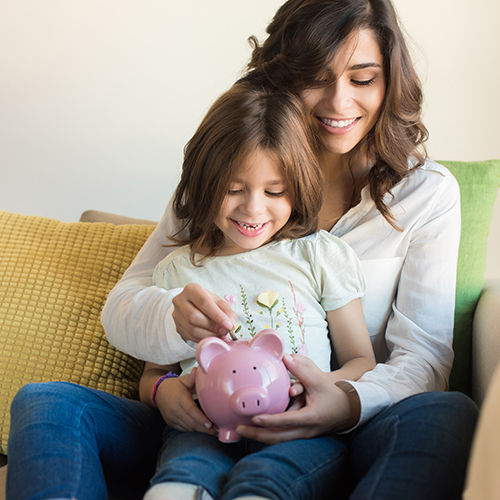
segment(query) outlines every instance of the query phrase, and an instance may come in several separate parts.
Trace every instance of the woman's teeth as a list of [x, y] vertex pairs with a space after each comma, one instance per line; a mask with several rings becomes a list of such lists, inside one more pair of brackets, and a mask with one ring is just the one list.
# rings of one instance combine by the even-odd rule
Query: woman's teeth
[[333, 128], [344, 128], [349, 126], [357, 120], [357, 118], [355, 118], [347, 120], [339, 120], [339, 121], [331, 119], [325, 118], [320, 118], [321, 121], [327, 125]]
[[265, 223], [255, 224], [248, 224], [244, 222], [236, 221], [238, 225], [248, 230], [259, 230], [264, 224]]

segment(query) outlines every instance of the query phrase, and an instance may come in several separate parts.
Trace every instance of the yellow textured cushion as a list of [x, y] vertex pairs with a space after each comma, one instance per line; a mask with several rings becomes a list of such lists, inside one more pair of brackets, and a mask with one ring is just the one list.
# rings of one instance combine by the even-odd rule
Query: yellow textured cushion
[[100, 322], [100, 315], [107, 295], [147, 239], [155, 226], [137, 225], [116, 226], [103, 223], [66, 223], [43, 217], [27, 216], [0, 211], [0, 453], [6, 453], [10, 420], [9, 411], [10, 403], [19, 388], [29, 382], [63, 380], [110, 392], [121, 396], [130, 397], [136, 390], [143, 366], [141, 362], [119, 352], [108, 343]]

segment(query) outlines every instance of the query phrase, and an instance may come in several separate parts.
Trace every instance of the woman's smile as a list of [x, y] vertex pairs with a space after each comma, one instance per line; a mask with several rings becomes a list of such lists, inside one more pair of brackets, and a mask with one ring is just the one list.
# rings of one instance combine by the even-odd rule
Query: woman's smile
[[346, 119], [333, 119], [318, 117], [318, 120], [326, 132], [336, 135], [343, 134], [351, 131], [359, 121], [361, 117]]

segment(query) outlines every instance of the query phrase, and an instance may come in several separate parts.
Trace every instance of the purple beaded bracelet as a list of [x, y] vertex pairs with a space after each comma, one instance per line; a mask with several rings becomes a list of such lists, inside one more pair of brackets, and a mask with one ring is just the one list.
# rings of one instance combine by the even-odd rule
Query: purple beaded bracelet
[[151, 399], [155, 407], [158, 408], [158, 407], [155, 400], [156, 394], [159, 386], [165, 379], [170, 378], [176, 378], [180, 375], [174, 373], [170, 371], [160, 378], [159, 378], [154, 387], [152, 392]]

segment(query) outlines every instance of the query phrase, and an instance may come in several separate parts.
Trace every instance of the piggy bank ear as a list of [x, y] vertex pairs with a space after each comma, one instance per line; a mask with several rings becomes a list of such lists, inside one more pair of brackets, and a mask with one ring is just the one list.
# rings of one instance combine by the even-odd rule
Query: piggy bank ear
[[230, 348], [228, 344], [220, 339], [215, 337], [208, 337], [200, 341], [197, 347], [196, 352], [196, 358], [201, 369], [206, 373], [208, 369], [210, 364], [214, 358], [221, 354], [230, 350]]
[[275, 357], [279, 360], [281, 360], [283, 356], [285, 347], [284, 342], [282, 338], [279, 333], [274, 330], [270, 329], [266, 329], [259, 332], [252, 340], [250, 344], [251, 346], [255, 346], [263, 349], [271, 353]]

